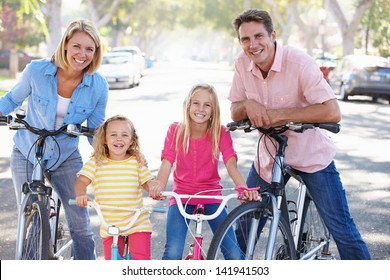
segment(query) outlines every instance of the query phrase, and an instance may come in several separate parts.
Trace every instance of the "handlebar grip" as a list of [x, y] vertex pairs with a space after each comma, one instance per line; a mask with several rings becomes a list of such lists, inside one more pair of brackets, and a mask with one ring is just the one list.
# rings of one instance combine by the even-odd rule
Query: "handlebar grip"
[[75, 199], [69, 199], [68, 204], [71, 205], [76, 205]]
[[93, 136], [95, 132], [95, 129], [94, 128], [90, 128], [82, 126], [81, 125], [80, 131], [81, 133], [86, 134], [89, 136]]
[[8, 115], [4, 116], [0, 116], [0, 125], [4, 125], [8, 124], [12, 121], [12, 117], [11, 115]]
[[154, 212], [161, 213], [166, 213], [166, 208], [162, 207], [153, 207], [152, 211]]
[[333, 133], [338, 133], [340, 130], [340, 124], [338, 123], [319, 123], [318, 126], [319, 128], [328, 130], [329, 131]]
[[235, 131], [237, 129], [242, 129], [249, 128], [251, 125], [251, 123], [249, 119], [245, 119], [237, 122], [231, 122], [227, 124], [227, 131]]

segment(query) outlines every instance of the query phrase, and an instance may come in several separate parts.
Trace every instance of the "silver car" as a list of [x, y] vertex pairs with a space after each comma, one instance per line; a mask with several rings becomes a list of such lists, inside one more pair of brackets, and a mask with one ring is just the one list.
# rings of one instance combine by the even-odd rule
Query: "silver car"
[[106, 79], [109, 85], [109, 89], [116, 88], [130, 88], [139, 85], [141, 77], [141, 70], [138, 64], [134, 61], [134, 57], [131, 53], [127, 52], [111, 52], [104, 55], [99, 71]]
[[141, 70], [141, 76], [143, 76], [146, 68], [146, 64], [145, 53], [141, 52], [140, 48], [136, 46], [126, 46], [124, 47], [115, 47], [111, 49], [111, 52], [128, 52], [132, 54], [133, 54], [134, 60], [137, 64], [138, 63]]
[[328, 81], [335, 93], [339, 95], [339, 99], [347, 101], [349, 96], [353, 96], [357, 95], [364, 96], [371, 96], [375, 102], [379, 98], [387, 99], [390, 103], [390, 65], [388, 60], [384, 57], [363, 55], [347, 55], [341, 59], [334, 70], [329, 73]]

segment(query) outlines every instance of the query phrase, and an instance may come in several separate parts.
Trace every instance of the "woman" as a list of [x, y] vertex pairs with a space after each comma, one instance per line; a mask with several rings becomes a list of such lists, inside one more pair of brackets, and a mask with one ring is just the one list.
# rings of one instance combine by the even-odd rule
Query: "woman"
[[[32, 61], [25, 69], [17, 83], [0, 101], [0, 116], [11, 113], [27, 99], [27, 110], [25, 119], [31, 126], [53, 130], [67, 124], [80, 124], [87, 120], [87, 127], [96, 128], [104, 121], [108, 95], [108, 86], [106, 80], [96, 72], [101, 63], [102, 57], [101, 41], [98, 32], [91, 22], [84, 20], [76, 20], [69, 25], [51, 59], [44, 59]], [[47, 140], [43, 160], [47, 161], [48, 175], [54, 188], [62, 200], [73, 241], [74, 259], [95, 259], [93, 234], [91, 229], [87, 209], [68, 205], [67, 200], [75, 197], [73, 186], [76, 180], [76, 174], [81, 168], [83, 164], [78, 148], [78, 138], [73, 138], [62, 134], [56, 137]], [[33, 154], [29, 152], [38, 137], [25, 130], [18, 130], [14, 138], [14, 146], [11, 157], [11, 166], [18, 207], [20, 207], [21, 195], [20, 187], [26, 180], [26, 169], [27, 177], [31, 175]]]

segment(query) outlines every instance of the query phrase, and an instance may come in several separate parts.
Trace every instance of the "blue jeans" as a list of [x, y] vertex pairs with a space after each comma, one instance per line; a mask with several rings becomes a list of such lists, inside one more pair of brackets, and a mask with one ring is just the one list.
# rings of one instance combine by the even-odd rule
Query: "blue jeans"
[[[183, 258], [183, 254], [187, 231], [187, 225], [191, 220], [185, 220], [179, 211], [177, 204], [169, 206], [167, 217], [166, 232], [166, 242], [165, 249], [162, 260], [180, 260]], [[238, 259], [242, 258], [233, 230], [231, 230], [221, 243], [221, 249], [225, 259]], [[217, 218], [208, 221], [210, 227], [213, 233], [215, 232], [222, 221], [228, 214], [226, 207]], [[215, 212], [220, 204], [204, 204], [205, 215], [209, 215]], [[187, 213], [192, 214], [197, 206], [195, 205], [187, 205], [185, 209]], [[225, 250], [222, 248], [229, 248], [229, 250]]]
[[[329, 165], [329, 166], [319, 171], [312, 173], [297, 171], [305, 183], [319, 212], [336, 243], [341, 259], [348, 260], [367, 260], [371, 259], [370, 253], [366, 244], [363, 240], [350, 214], [346, 194], [340, 179], [339, 174], [335, 166], [334, 160]], [[269, 185], [258, 174], [253, 165], [253, 163], [247, 179], [247, 187], [255, 187]], [[288, 178], [284, 178], [287, 183]]]
[[[68, 202], [70, 198], [75, 198], [74, 186], [76, 179], [76, 173], [82, 168], [82, 158], [78, 151], [76, 151], [54, 171], [47, 174], [54, 188], [61, 200], [63, 205], [65, 214], [73, 241], [73, 252], [75, 260], [91, 260], [95, 259], [95, 244], [92, 231], [90, 226], [90, 222], [87, 208], [73, 206], [69, 206]], [[18, 209], [20, 208], [21, 198], [21, 188], [22, 184], [31, 178], [32, 168], [32, 164], [26, 160], [26, 159], [16, 147], [14, 147], [11, 157], [11, 165], [12, 175], [17, 201]], [[28, 174], [28, 179], [26, 175], [26, 169]]]

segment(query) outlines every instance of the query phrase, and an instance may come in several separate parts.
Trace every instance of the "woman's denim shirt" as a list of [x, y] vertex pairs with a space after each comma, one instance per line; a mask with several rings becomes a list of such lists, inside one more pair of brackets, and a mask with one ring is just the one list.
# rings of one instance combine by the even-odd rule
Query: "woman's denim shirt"
[[[4, 115], [10, 114], [28, 98], [27, 108], [25, 120], [33, 127], [42, 128], [49, 130], [54, 130], [57, 110], [58, 95], [57, 90], [57, 67], [48, 59], [34, 60], [26, 67], [16, 84], [5, 96], [0, 99], [0, 112]], [[105, 113], [108, 96], [108, 85], [106, 81], [99, 73], [95, 72], [92, 76], [85, 73], [82, 80], [73, 93], [62, 125], [73, 124], [82, 124], [91, 128], [97, 128], [105, 119]], [[44, 160], [48, 160], [47, 166], [54, 170], [70, 156], [74, 152], [78, 149], [79, 137], [70, 137], [64, 134], [61, 134], [54, 138], [47, 138], [44, 151]], [[38, 136], [26, 130], [22, 129], [17, 131], [14, 137], [14, 142], [17, 148], [32, 162], [33, 162], [35, 148], [32, 148]]]

